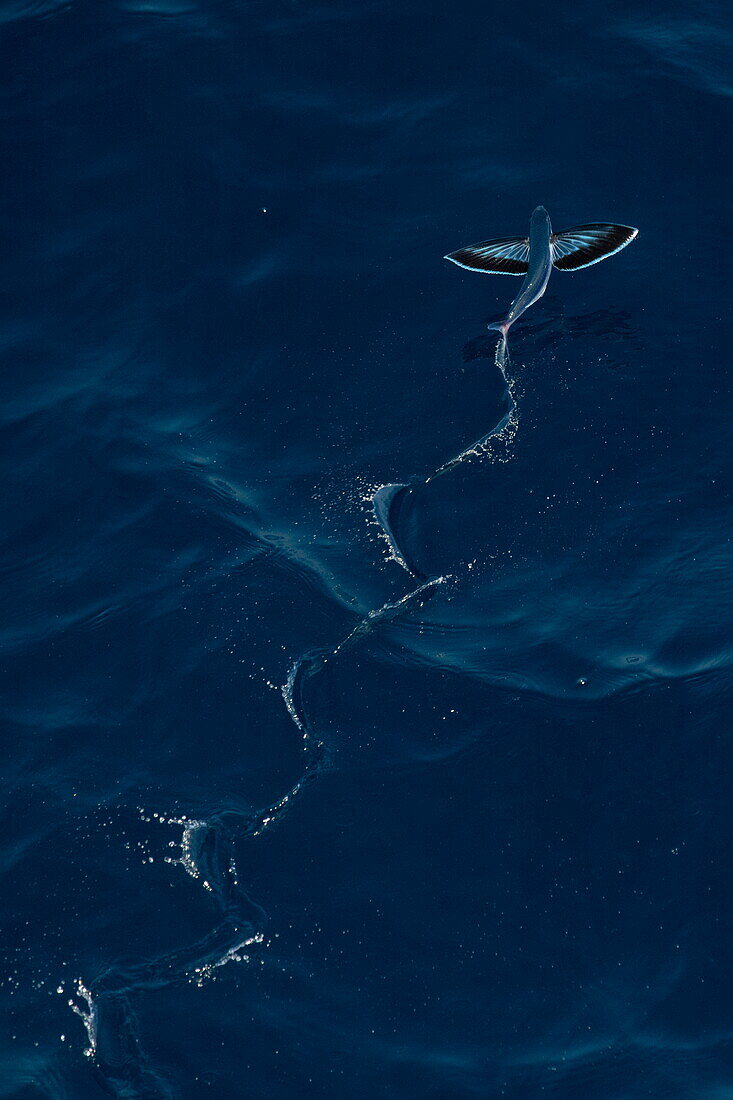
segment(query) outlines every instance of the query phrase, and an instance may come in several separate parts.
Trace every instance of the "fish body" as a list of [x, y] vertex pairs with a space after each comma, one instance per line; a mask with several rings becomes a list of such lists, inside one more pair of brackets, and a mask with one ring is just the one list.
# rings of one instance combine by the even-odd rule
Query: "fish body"
[[524, 281], [505, 318], [497, 327], [506, 335], [512, 323], [544, 294], [552, 271], [551, 232], [550, 218], [544, 207], [538, 206], [533, 213], [530, 224], [528, 268]]

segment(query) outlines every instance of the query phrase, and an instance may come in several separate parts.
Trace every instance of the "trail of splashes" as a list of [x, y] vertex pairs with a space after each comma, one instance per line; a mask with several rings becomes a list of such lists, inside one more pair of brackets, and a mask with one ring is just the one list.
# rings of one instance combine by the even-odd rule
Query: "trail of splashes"
[[281, 689], [287, 712], [302, 735], [306, 757], [304, 770], [299, 780], [288, 793], [270, 807], [251, 831], [252, 835], [259, 835], [276, 822], [308, 783], [322, 770], [326, 756], [324, 742], [317, 738], [310, 724], [305, 703], [305, 685], [332, 660], [367, 636], [385, 621], [391, 621], [408, 610], [417, 603], [421, 603], [432, 596], [437, 588], [452, 579], [450, 574], [422, 582], [416, 589], [367, 613], [344, 638], [332, 647], [308, 652], [295, 660]]
[[197, 942], [145, 962], [111, 967], [87, 987], [81, 980], [77, 984], [76, 999], [69, 999], [70, 1008], [82, 1019], [88, 1036], [87, 1055], [92, 1058], [101, 1081], [112, 1096], [150, 1100], [168, 1100], [171, 1094], [167, 1085], [148, 1063], [140, 1044], [138, 1022], [129, 998], [140, 991], [159, 989], [185, 980], [199, 986], [214, 978], [224, 965], [251, 962], [252, 950], [263, 945], [265, 914], [243, 891], [237, 879], [232, 846], [237, 836], [259, 836], [278, 820], [309, 781], [320, 772], [325, 757], [323, 741], [314, 736], [303, 695], [306, 683], [333, 659], [372, 633], [380, 624], [391, 621], [427, 599], [451, 577], [443, 576], [423, 582], [414, 590], [367, 613], [341, 640], [329, 648], [311, 652], [295, 661], [281, 690], [287, 711], [304, 738], [305, 767], [300, 778], [290, 791], [266, 810], [249, 817], [235, 811], [222, 811], [206, 821], [196, 818], [153, 815], [160, 823], [182, 825], [181, 856], [168, 862], [181, 865], [190, 877], [200, 882], [217, 902], [222, 921]]
[[169, 861], [181, 865], [192, 878], [199, 880], [217, 904], [221, 918], [210, 931], [195, 942], [145, 961], [130, 964], [116, 963], [87, 984], [78, 980], [75, 997], [67, 1003], [83, 1021], [88, 1037], [88, 1046], [85, 1053], [93, 1062], [100, 1085], [113, 1096], [141, 1100], [170, 1100], [173, 1094], [167, 1083], [148, 1062], [140, 1042], [139, 1027], [131, 999], [141, 991], [159, 989], [186, 982], [200, 986], [215, 977], [221, 967], [233, 962], [246, 963], [252, 960], [252, 950], [264, 944], [265, 913], [243, 890], [236, 876], [233, 847], [237, 832], [252, 821], [248, 814], [224, 812], [207, 821], [185, 817], [171, 818], [155, 814], [163, 824], [182, 824], [181, 858]]
[[[169, 1086], [149, 1064], [140, 1043], [136, 1017], [127, 996], [120, 994], [110, 997], [93, 995], [79, 979], [76, 988], [77, 1003], [70, 999], [68, 1003], [74, 1012], [81, 1017], [86, 1030], [89, 1044], [83, 1053], [91, 1060], [100, 1086], [107, 1093], [122, 1100], [173, 1100], [173, 1094]], [[100, 1045], [99, 1025], [102, 1006], [105, 1018], [105, 1041]]]
[[396, 563], [417, 580], [426, 580], [425, 574], [409, 559], [405, 551], [400, 547], [396, 532], [398, 528], [400, 514], [410, 494], [421, 485], [427, 485], [464, 462], [474, 457], [488, 457], [495, 461], [504, 462], [509, 460], [509, 447], [513, 443], [518, 427], [518, 410], [516, 382], [507, 372], [511, 364], [506, 337], [502, 336], [496, 348], [494, 361], [501, 373], [506, 386], [508, 398], [508, 409], [500, 421], [486, 434], [446, 462], [431, 474], [423, 479], [418, 478], [408, 483], [391, 483], [379, 487], [371, 493], [372, 518], [387, 546], [386, 560]]
[[470, 458], [488, 456], [494, 460], [507, 461], [506, 453], [502, 456], [497, 449], [497, 445], [507, 448], [514, 440], [518, 426], [518, 407], [516, 397], [516, 381], [508, 375], [508, 369], [511, 365], [506, 336], [502, 336], [497, 346], [495, 354], [495, 364], [502, 374], [507, 390], [509, 401], [509, 408], [503, 418], [485, 435], [442, 465], [431, 475], [424, 480], [426, 485]]
[[[259, 836], [282, 816], [309, 780], [319, 774], [325, 758], [324, 742], [316, 737], [309, 722], [304, 695], [306, 684], [333, 659], [369, 635], [383, 622], [393, 620], [432, 596], [439, 587], [453, 578], [450, 574], [430, 579], [409, 563], [394, 537], [391, 519], [408, 486], [395, 485], [379, 488], [373, 496], [375, 518], [386, 538], [390, 557], [420, 583], [414, 590], [367, 613], [335, 647], [308, 652], [293, 663], [281, 690], [286, 709], [302, 736], [306, 758], [303, 773], [292, 789], [264, 811], [249, 818], [237, 811], [222, 811], [207, 821], [184, 817], [167, 820], [183, 826], [180, 858], [168, 861], [179, 864], [214, 896], [221, 913], [221, 922], [197, 942], [142, 963], [111, 967], [87, 987], [80, 979], [69, 1007], [82, 1019], [89, 1040], [85, 1054], [93, 1060], [103, 1088], [123, 1100], [170, 1100], [172, 1094], [168, 1084], [149, 1066], [139, 1040], [139, 1026], [129, 998], [140, 991], [162, 988], [184, 980], [201, 985], [229, 962], [249, 962], [250, 948], [264, 944], [264, 912], [242, 889], [237, 878], [233, 852], [235, 835]], [[425, 480], [425, 484], [470, 456], [485, 453], [490, 439], [512, 436], [516, 428], [516, 405], [512, 382], [505, 373], [508, 356], [505, 339], [497, 349], [496, 362], [505, 378], [511, 401], [510, 411], [494, 429]]]
[[383, 621], [390, 621], [407, 610], [412, 605], [432, 593], [436, 588], [452, 579], [452, 575], [448, 574], [424, 581], [414, 590], [407, 593], [395, 601], [388, 602], [379, 608], [368, 612], [340, 642], [327, 649], [314, 650], [296, 659], [290, 669], [286, 681], [281, 690], [288, 713], [302, 733], [306, 746], [311, 746], [312, 736], [303, 702], [303, 691], [305, 682], [319, 672], [328, 661], [353, 645], [371, 632]]

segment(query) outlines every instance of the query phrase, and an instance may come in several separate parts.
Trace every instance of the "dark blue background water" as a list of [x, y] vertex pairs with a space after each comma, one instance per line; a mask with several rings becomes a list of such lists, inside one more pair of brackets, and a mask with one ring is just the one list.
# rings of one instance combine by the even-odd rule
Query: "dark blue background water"
[[[731, 700], [730, 185], [731, 19], [720, 3], [425, 4], [118, 0], [108, 3], [5, 0], [0, 12], [2, 452], [2, 998], [0, 1097], [526, 1098], [724, 1097], [733, 1095]], [[639, 240], [605, 265], [552, 278], [547, 295], [511, 333], [519, 431], [509, 445], [411, 489], [394, 518], [402, 549], [423, 577], [453, 577], [376, 621], [364, 617], [414, 590], [417, 582], [387, 556], [368, 499], [379, 484], [422, 479], [501, 420], [508, 399], [484, 322], [505, 311], [519, 280], [475, 276], [443, 262], [444, 252], [484, 237], [523, 234], [534, 205], [546, 205], [556, 228], [599, 219], [640, 226]], [[296, 666], [293, 716], [279, 689]]]

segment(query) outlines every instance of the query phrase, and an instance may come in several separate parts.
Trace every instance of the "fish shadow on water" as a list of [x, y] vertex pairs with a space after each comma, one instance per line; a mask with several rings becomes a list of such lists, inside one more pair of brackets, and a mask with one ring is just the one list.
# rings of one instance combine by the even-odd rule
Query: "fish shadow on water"
[[[602, 338], [607, 349], [611, 346], [605, 365], [614, 370], [621, 370], [630, 365], [626, 356], [617, 354], [622, 347], [632, 353], [641, 349], [641, 340], [628, 312], [604, 308], [566, 318], [562, 298], [553, 295], [545, 297], [534, 312], [536, 323], [518, 325], [510, 332], [510, 349], [520, 357], [526, 347], [536, 353], [555, 348], [565, 340], [586, 337]], [[486, 333], [469, 340], [463, 348], [463, 363], [468, 364], [484, 358], [494, 362], [496, 351], [496, 333]], [[500, 315], [487, 318], [487, 324], [502, 319]]]

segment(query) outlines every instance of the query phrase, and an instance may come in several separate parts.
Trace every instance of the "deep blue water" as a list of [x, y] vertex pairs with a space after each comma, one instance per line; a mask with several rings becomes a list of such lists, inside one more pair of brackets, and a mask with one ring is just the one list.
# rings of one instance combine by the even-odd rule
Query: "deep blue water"
[[[733, 997], [731, 515], [730, 147], [733, 21], [722, 3], [421, 3], [200, 0], [5, 0], [0, 11], [2, 452], [2, 737], [0, 1098], [383, 1098], [556, 1097], [571, 1100], [733, 1097]], [[486, 323], [505, 312], [519, 280], [461, 272], [441, 256], [474, 240], [524, 233], [537, 203], [547, 206], [555, 227], [610, 220], [640, 227], [638, 240], [603, 265], [553, 276], [546, 295], [512, 330], [505, 380]], [[433, 481], [433, 473], [511, 414], [507, 429]]]

